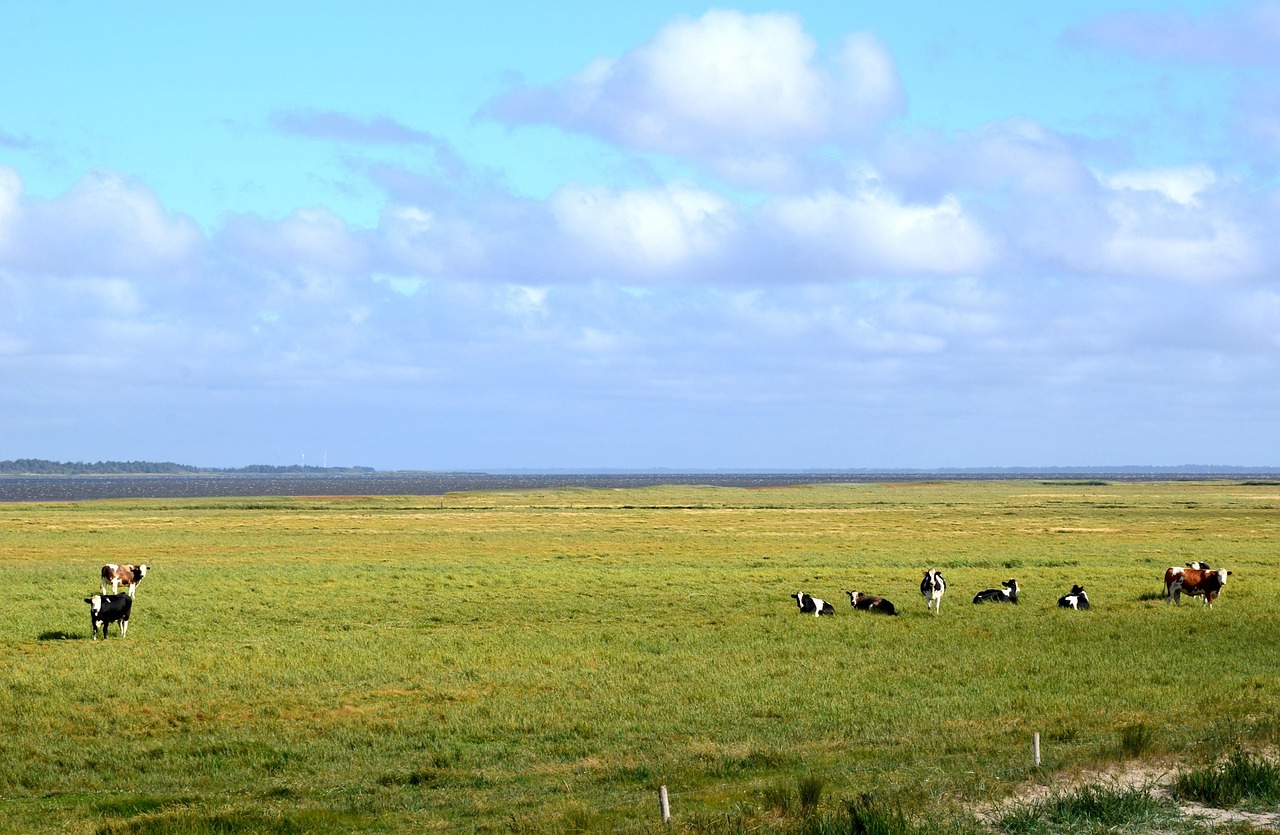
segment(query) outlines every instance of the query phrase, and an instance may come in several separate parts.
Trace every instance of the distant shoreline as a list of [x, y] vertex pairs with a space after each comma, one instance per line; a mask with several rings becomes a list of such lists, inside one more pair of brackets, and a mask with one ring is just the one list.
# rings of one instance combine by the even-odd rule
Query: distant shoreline
[[671, 485], [749, 488], [785, 487], [812, 484], [951, 481], [1040, 481], [1065, 485], [1104, 486], [1112, 482], [1199, 481], [1218, 480], [1280, 487], [1280, 469], [1164, 470], [1137, 468], [1108, 470], [954, 470], [779, 472], [693, 472], [491, 473], [463, 472], [441, 473], [368, 472], [354, 473], [301, 473], [57, 474], [0, 474], [0, 503], [81, 501], [105, 499], [185, 499], [251, 497], [438, 495], [459, 492], [553, 489], [624, 489]]
[[593, 476], [634, 476], [682, 478], [699, 475], [722, 476], [818, 476], [825, 480], [832, 476], [949, 479], [982, 478], [1102, 477], [1121, 478], [1171, 476], [1213, 478], [1280, 477], [1280, 467], [1264, 466], [1198, 465], [1159, 466], [1155, 465], [897, 468], [627, 468], [497, 468], [481, 470], [379, 470], [368, 466], [334, 467], [255, 464], [232, 468], [204, 467], [167, 462], [128, 461], [60, 462], [43, 459], [0, 460], [0, 476], [154, 476], [239, 477], [268, 476], [308, 477], [374, 476], [383, 477], [527, 476], [532, 477]]

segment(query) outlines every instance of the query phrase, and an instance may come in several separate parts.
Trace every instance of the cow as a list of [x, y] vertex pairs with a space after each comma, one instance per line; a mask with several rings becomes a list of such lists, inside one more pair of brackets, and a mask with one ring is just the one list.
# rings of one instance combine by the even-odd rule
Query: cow
[[881, 597], [866, 594], [856, 591], [847, 591], [851, 606], [855, 609], [891, 615], [897, 615], [894, 605], [889, 601]]
[[1166, 570], [1164, 579], [1166, 603], [1173, 601], [1176, 605], [1180, 605], [1180, 596], [1185, 593], [1190, 596], [1204, 596], [1203, 605], [1211, 607], [1227, 581], [1232, 572], [1224, 569], [1209, 570], [1172, 566]]
[[1086, 610], [1090, 608], [1090, 603], [1084, 588], [1074, 583], [1071, 589], [1066, 595], [1059, 598], [1057, 604], [1059, 607], [1080, 610]]
[[927, 609], [936, 615], [940, 610], [940, 602], [946, 589], [946, 584], [940, 572], [935, 569], [927, 569], [924, 573], [920, 588], [921, 594], [926, 600]]
[[834, 615], [835, 611], [831, 603], [811, 596], [803, 592], [797, 592], [791, 595], [796, 601], [800, 611], [806, 614], [812, 613], [817, 617], [823, 615]]
[[979, 592], [973, 599], [974, 605], [987, 602], [1018, 603], [1018, 584], [1015, 578], [1002, 582], [1003, 589], [989, 589]]
[[127, 631], [133, 599], [127, 594], [95, 595], [83, 601], [90, 606], [91, 625], [93, 632], [93, 638], [96, 642], [99, 627], [101, 627], [103, 640], [107, 638], [108, 625], [112, 622], [119, 622], [120, 637], [124, 638]]
[[128, 565], [106, 564], [101, 569], [102, 586], [101, 593], [105, 596], [107, 584], [111, 584], [113, 594], [117, 593], [122, 582], [127, 586], [127, 593], [130, 597], [134, 596], [137, 585], [141, 582], [150, 568], [146, 565]]
[[1202, 561], [1194, 561], [1186, 564], [1187, 568], [1202, 570], [1211, 570], [1210, 564]]

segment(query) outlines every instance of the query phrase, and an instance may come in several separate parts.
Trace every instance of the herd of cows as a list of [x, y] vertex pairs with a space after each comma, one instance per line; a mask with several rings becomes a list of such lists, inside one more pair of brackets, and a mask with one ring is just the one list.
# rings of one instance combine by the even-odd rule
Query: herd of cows
[[[120, 636], [125, 637], [137, 586], [148, 572], [149, 566], [107, 564], [101, 568], [101, 593], [84, 599], [89, 606], [93, 638], [97, 639], [99, 628], [105, 640], [109, 623], [118, 623]], [[1232, 572], [1224, 569], [1212, 569], [1205, 562], [1191, 562], [1184, 567], [1172, 566], [1164, 574], [1164, 593], [1166, 601], [1180, 605], [1182, 595], [1203, 597], [1203, 604], [1211, 607]], [[920, 590], [929, 611], [937, 615], [947, 584], [940, 571], [928, 568], [923, 574]], [[853, 590], [845, 592], [853, 609], [897, 616], [895, 605], [885, 598]], [[993, 602], [1018, 604], [1019, 585], [1016, 578], [1001, 582], [1001, 587], [980, 591], [972, 599], [973, 604]], [[835, 608], [831, 603], [803, 592], [791, 594], [802, 613], [818, 616], [835, 614]], [[1056, 602], [1059, 607], [1080, 610], [1090, 609], [1090, 603], [1085, 588], [1076, 584]], [[125, 593], [118, 593], [121, 585], [127, 586]], [[108, 583], [113, 588], [110, 595], [106, 590]]]
[[[1221, 591], [1232, 572], [1224, 569], [1212, 569], [1207, 563], [1196, 561], [1183, 567], [1173, 566], [1167, 569], [1164, 576], [1164, 594], [1166, 601], [1180, 605], [1182, 595], [1203, 597], [1203, 604], [1210, 607]], [[937, 614], [947, 586], [941, 572], [936, 569], [925, 570], [919, 589], [931, 613]], [[885, 598], [852, 590], [846, 591], [853, 609], [891, 615], [898, 615], [895, 605]], [[1001, 587], [980, 591], [973, 598], [972, 604], [995, 602], [1018, 604], [1019, 587], [1016, 578], [1001, 582]], [[834, 615], [835, 609], [831, 603], [803, 592], [791, 594], [801, 613], [817, 616]], [[1070, 590], [1057, 600], [1058, 607], [1080, 610], [1089, 610], [1090, 604], [1085, 588], [1074, 583]]]

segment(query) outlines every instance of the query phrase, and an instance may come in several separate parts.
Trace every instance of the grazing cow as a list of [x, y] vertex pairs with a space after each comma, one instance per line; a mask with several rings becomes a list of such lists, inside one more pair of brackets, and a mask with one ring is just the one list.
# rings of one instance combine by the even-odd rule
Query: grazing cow
[[922, 596], [926, 599], [927, 609], [936, 614], [940, 611], [940, 602], [946, 589], [946, 584], [940, 572], [935, 569], [927, 569], [924, 574], [920, 587]]
[[851, 605], [855, 609], [891, 615], [897, 615], [894, 605], [889, 601], [881, 597], [866, 594], [856, 591], [847, 591]]
[[1221, 591], [1232, 572], [1224, 569], [1208, 570], [1173, 566], [1167, 569], [1164, 577], [1166, 604], [1171, 600], [1180, 606], [1180, 596], [1185, 593], [1190, 596], [1204, 596], [1203, 604], [1210, 607]]
[[972, 599], [974, 604], [989, 602], [997, 602], [1017, 604], [1019, 587], [1015, 578], [1002, 582], [1003, 589], [988, 589], [980, 592]]
[[1194, 561], [1186, 564], [1186, 567], [1206, 571], [1211, 569], [1208, 563], [1201, 561]]
[[132, 598], [135, 594], [135, 590], [150, 568], [146, 565], [124, 565], [108, 564], [103, 566], [101, 570], [102, 586], [102, 594], [106, 594], [106, 587], [109, 582], [112, 588], [112, 594], [118, 593], [119, 584], [125, 584], [127, 588], [127, 594]]
[[1059, 598], [1057, 605], [1063, 608], [1067, 608], [1079, 610], [1086, 610], [1090, 608], [1090, 604], [1084, 588], [1074, 583], [1069, 593]]
[[796, 601], [801, 612], [807, 614], [811, 613], [816, 616], [827, 615], [834, 615], [835, 611], [831, 603], [811, 596], [803, 592], [797, 592], [791, 595]]
[[103, 640], [106, 640], [108, 625], [112, 622], [119, 622], [120, 638], [125, 638], [129, 621], [133, 599], [127, 594], [113, 594], [109, 595], [95, 595], [83, 601], [90, 605], [91, 624], [93, 631], [93, 637], [96, 642], [99, 627], [101, 627]]

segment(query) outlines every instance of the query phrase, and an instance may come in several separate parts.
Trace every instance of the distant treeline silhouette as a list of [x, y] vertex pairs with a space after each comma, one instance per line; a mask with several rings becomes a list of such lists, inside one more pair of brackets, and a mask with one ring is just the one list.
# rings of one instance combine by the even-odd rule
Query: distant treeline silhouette
[[78, 462], [58, 462], [41, 459], [0, 460], [0, 474], [15, 475], [124, 475], [129, 474], [152, 475], [241, 474], [308, 474], [374, 473], [375, 469], [367, 467], [323, 467], [300, 465], [277, 466], [269, 465], [253, 465], [237, 468], [217, 468], [199, 467], [168, 462], [112, 461], [102, 461], [94, 463]]

